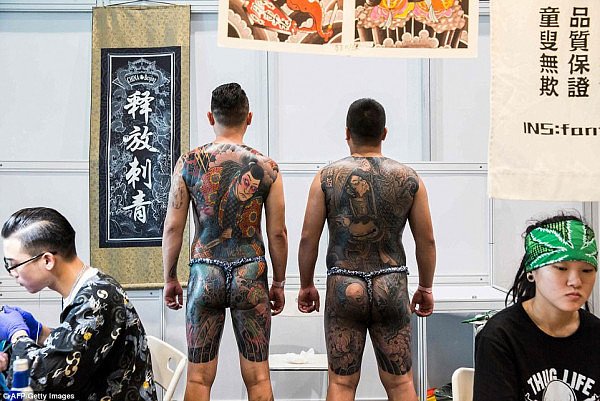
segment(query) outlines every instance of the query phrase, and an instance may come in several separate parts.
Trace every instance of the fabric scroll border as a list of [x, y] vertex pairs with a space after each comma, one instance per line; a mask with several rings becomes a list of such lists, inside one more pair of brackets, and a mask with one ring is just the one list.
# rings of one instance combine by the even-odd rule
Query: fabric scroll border
[[[127, 288], [160, 288], [163, 284], [161, 241], [163, 217], [153, 217], [154, 231], [144, 238], [126, 241], [107, 241], [106, 224], [101, 228], [101, 221], [106, 222], [107, 211], [106, 182], [102, 183], [102, 173], [106, 174], [106, 161], [100, 154], [106, 152], [107, 138], [102, 137], [106, 132], [107, 124], [102, 108], [102, 83], [103, 75], [102, 64], [112, 57], [128, 54], [132, 57], [127, 61], [134, 62], [144, 58], [138, 56], [147, 55], [147, 61], [158, 61], [154, 67], [160, 66], [159, 54], [174, 60], [180, 57], [180, 65], [174, 66], [173, 75], [180, 74], [180, 88], [174, 88], [174, 102], [178, 96], [175, 92], [180, 91], [180, 108], [180, 114], [173, 112], [173, 135], [180, 131], [180, 137], [172, 136], [170, 146], [173, 158], [159, 175], [160, 186], [167, 191], [170, 185], [170, 173], [179, 154], [189, 150], [189, 66], [190, 6], [125, 6], [121, 7], [96, 7], [93, 12], [92, 61], [92, 97], [90, 149], [90, 257], [92, 266], [99, 268], [119, 281]], [[155, 156], [144, 144], [143, 125], [146, 121], [143, 115], [139, 131], [133, 135], [138, 142], [138, 173], [141, 168], [143, 158]], [[188, 272], [189, 244], [185, 240], [179, 259], [179, 280], [187, 282]], [[127, 184], [125, 168], [132, 169], [135, 155], [126, 163], [121, 159], [122, 177], [115, 176]], [[136, 191], [148, 187], [143, 185], [144, 178], [139, 174]], [[137, 99], [143, 96], [144, 89], [141, 85]], [[184, 238], [189, 237], [189, 227], [185, 228]], [[139, 109], [136, 118], [140, 120]], [[130, 140], [125, 146], [132, 144]]]

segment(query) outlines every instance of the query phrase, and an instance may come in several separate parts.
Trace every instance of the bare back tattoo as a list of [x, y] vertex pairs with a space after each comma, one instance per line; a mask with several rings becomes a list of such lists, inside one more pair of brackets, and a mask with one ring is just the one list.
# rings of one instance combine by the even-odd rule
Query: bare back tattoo
[[334, 163], [321, 171], [321, 185], [326, 197], [327, 219], [330, 237], [330, 242], [326, 261], [328, 269], [335, 266], [349, 270], [356, 270], [366, 272], [378, 270], [393, 266], [402, 266], [406, 264], [405, 252], [401, 241], [402, 235], [414, 197], [419, 187], [417, 175], [413, 170], [393, 160], [382, 157], [356, 158], [351, 156]]
[[210, 258], [231, 261], [265, 254], [261, 230], [262, 207], [272, 184], [277, 179], [278, 167], [274, 161], [246, 145], [222, 144], [208, 144], [194, 150], [183, 156], [183, 167], [182, 176], [192, 199], [196, 230], [192, 248], [192, 255], [196, 258]]

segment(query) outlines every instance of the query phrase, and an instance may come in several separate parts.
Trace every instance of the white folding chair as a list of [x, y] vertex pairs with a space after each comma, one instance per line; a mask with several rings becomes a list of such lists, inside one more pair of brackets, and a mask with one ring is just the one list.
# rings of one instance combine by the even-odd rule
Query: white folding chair
[[[163, 396], [163, 401], [171, 401], [172, 397], [182, 373], [186, 365], [187, 358], [186, 355], [171, 345], [153, 336], [147, 335], [147, 340], [151, 355], [152, 366], [155, 382], [166, 391]], [[169, 365], [172, 360], [176, 367], [172, 370]]]
[[452, 393], [454, 401], [472, 401], [473, 397], [474, 369], [462, 367], [455, 370], [452, 376]]

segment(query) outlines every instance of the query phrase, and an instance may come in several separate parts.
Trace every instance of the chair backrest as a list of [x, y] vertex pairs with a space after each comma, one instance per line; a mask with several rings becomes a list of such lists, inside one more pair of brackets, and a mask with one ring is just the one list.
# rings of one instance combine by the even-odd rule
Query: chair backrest
[[[147, 340], [151, 355], [153, 373], [155, 382], [165, 390], [163, 397], [163, 401], [170, 401], [186, 364], [187, 359], [186, 355], [171, 345], [153, 336], [147, 335]], [[174, 361], [175, 367], [173, 370], [169, 366], [170, 361]]]
[[474, 369], [470, 368], [461, 367], [461, 368], [456, 369], [452, 376], [452, 393], [454, 401], [472, 401], [473, 397]]

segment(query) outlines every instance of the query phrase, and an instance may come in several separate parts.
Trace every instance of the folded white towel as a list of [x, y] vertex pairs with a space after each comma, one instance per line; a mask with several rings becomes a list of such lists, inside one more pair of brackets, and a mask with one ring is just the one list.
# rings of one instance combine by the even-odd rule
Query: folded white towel
[[315, 352], [313, 348], [308, 349], [310, 350], [305, 351], [301, 351], [300, 354], [292, 353], [286, 353], [285, 358], [286, 362], [296, 364], [304, 364], [311, 363], [314, 359]]

